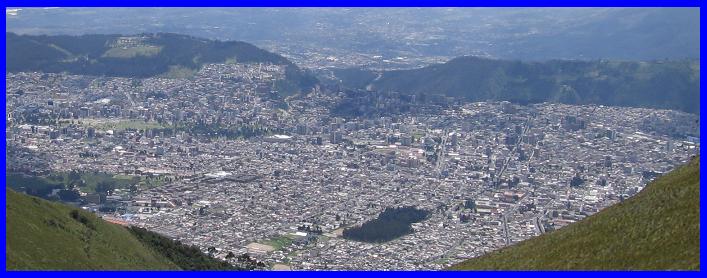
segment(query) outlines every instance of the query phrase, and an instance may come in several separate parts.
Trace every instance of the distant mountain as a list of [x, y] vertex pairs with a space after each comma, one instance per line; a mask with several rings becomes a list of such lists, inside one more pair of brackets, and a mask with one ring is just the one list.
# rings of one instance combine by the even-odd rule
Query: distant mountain
[[391, 91], [409, 94], [444, 95], [465, 98], [470, 101], [505, 100], [523, 103], [546, 102], [557, 102], [571, 104], [594, 104], [672, 109], [699, 114], [699, 106], [700, 72], [699, 61], [655, 61], [649, 62], [605, 61], [572, 61], [558, 60], [543, 62], [528, 62], [496, 60], [474, 57], [460, 57], [443, 64], [438, 64], [410, 70], [386, 71], [379, 77], [363, 70], [335, 71], [342, 80], [341, 84], [352, 84], [369, 89], [387, 92]]
[[605, 209], [583, 220], [555, 231], [453, 266], [457, 270], [664, 270], [669, 269], [700, 270], [700, 162], [698, 157], [687, 164], [649, 183], [646, 188], [630, 199]]
[[316, 61], [323, 52], [341, 58], [353, 53], [380, 55], [387, 59], [438, 56], [453, 57], [465, 55], [478, 55], [503, 59], [539, 60], [558, 59], [609, 59], [636, 60], [700, 58], [700, 11], [699, 7], [687, 8], [540, 8], [536, 7], [526, 8], [425, 8], [163, 8], [60, 8], [52, 9], [26, 8], [6, 17], [7, 31], [26, 34], [73, 34], [170, 32], [226, 40], [239, 39], [261, 46], [287, 47], [289, 53], [308, 56], [307, 60]]
[[549, 8], [547, 9], [531, 9], [513, 14], [509, 12], [507, 20], [516, 23], [499, 27], [512, 32], [489, 46], [494, 57], [529, 60], [568, 59], [596, 59], [639, 60], [700, 58], [700, 8], [583, 8], [573, 9]]
[[317, 83], [316, 79], [282, 56], [266, 51], [248, 43], [236, 41], [216, 41], [169, 33], [145, 34], [130, 36], [117, 35], [45, 36], [19, 35], [8, 32], [6, 36], [6, 70], [10, 72], [30, 71], [53, 72], [66, 72], [74, 74], [145, 78], [182, 70], [195, 70], [207, 63], [223, 63], [227, 61], [233, 61], [245, 63], [270, 63], [286, 66], [286, 78], [292, 88], [302, 90], [308, 89]]
[[6, 188], [6, 269], [11, 270], [173, 270], [236, 269], [227, 263], [208, 256], [200, 252], [198, 248], [187, 246], [154, 233], [138, 228], [128, 228], [107, 222], [86, 211], [66, 205], [29, 196]]

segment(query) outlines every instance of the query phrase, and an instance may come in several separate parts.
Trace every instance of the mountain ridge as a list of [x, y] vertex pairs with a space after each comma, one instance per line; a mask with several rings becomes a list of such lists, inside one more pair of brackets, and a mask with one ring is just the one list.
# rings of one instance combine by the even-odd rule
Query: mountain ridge
[[368, 70], [358, 69], [336, 72], [342, 83], [362, 89], [418, 95], [442, 95], [461, 98], [471, 101], [495, 101], [504, 100], [521, 103], [556, 102], [571, 104], [592, 104], [681, 110], [686, 112], [699, 114], [699, 60], [689, 60], [639, 62], [602, 60], [594, 61], [564, 60], [554, 60], [542, 62], [528, 62], [513, 60], [499, 60], [467, 56], [462, 56], [441, 64], [436, 64], [416, 69], [404, 70], [383, 71], [379, 77]]
[[259, 48], [249, 43], [238, 41], [218, 41], [171, 33], [163, 33], [128, 35], [109, 35], [95, 34], [75, 36], [65, 35], [20, 35], [6, 31], [6, 72], [37, 71], [54, 73], [65, 72], [74, 74], [142, 78], [152, 77], [167, 74], [174, 69], [198, 70], [205, 63], [222, 63], [233, 60], [245, 63], [270, 63], [285, 66], [287, 87], [297, 90], [307, 90], [319, 82], [315, 77], [303, 70], [283, 56]]

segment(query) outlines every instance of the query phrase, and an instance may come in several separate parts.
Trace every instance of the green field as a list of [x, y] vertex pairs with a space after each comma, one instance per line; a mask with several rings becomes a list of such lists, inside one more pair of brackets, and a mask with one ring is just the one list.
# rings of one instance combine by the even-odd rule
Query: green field
[[169, 70], [166, 73], [159, 75], [159, 77], [177, 79], [188, 79], [193, 77], [197, 72], [197, 70], [181, 66], [169, 66]]
[[261, 242], [261, 244], [263, 244], [271, 246], [276, 250], [280, 250], [289, 245], [292, 244], [293, 240], [292, 238], [287, 236], [288, 235], [284, 235], [278, 237]]
[[142, 176], [140, 181], [139, 184], [141, 189], [148, 188], [152, 188], [160, 186], [166, 183], [165, 179], [161, 177], [146, 177]]
[[82, 189], [88, 192], [95, 192], [97, 187], [101, 183], [108, 183], [112, 184], [117, 188], [125, 188], [130, 185], [136, 184], [140, 179], [140, 177], [134, 176], [128, 179], [127, 176], [121, 176], [117, 179], [115, 175], [104, 173], [82, 173], [81, 178], [85, 183]]
[[165, 128], [166, 126], [157, 122], [152, 121], [146, 122], [143, 120], [126, 120], [88, 119], [84, 119], [79, 122], [79, 124], [88, 127], [93, 127], [98, 130], [113, 130], [114, 132], [121, 131], [128, 129], [141, 130], [157, 128]]
[[45, 195], [50, 193], [54, 189], [58, 189], [65, 188], [65, 180], [63, 175], [52, 175], [45, 177], [27, 176], [22, 174], [6, 172], [6, 186], [32, 195]]
[[635, 196], [622, 203], [610, 207], [590, 217], [561, 229], [456, 265], [451, 269], [462, 270], [666, 270], [699, 270], [700, 266], [700, 174], [698, 157], [688, 164], [673, 171], [648, 184], [646, 188]]
[[95, 192], [99, 184], [110, 184], [114, 188], [121, 188], [126, 189], [132, 185], [139, 185], [140, 188], [152, 188], [164, 184], [164, 178], [158, 177], [150, 177], [126, 175], [121, 174], [115, 175], [106, 173], [92, 172], [78, 173], [80, 179], [76, 181], [71, 181], [69, 177], [69, 173], [63, 172], [55, 172], [45, 176], [29, 176], [19, 173], [12, 173], [8, 172], [6, 175], [6, 185], [16, 190], [28, 192], [28, 189], [35, 192], [45, 192], [51, 188], [67, 188], [73, 185], [77, 185], [84, 192], [91, 193]]
[[6, 206], [7, 223], [6, 252], [6, 269], [12, 270], [101, 270], [160, 269], [164, 270], [179, 269], [174, 263], [145, 246], [124, 227], [105, 222], [92, 214], [72, 207], [31, 197], [6, 188], [7, 201]]
[[143, 45], [143, 46], [124, 48], [116, 47], [108, 49], [105, 53], [103, 53], [102, 57], [107, 58], [133, 58], [139, 56], [149, 57], [159, 54], [163, 47], [159, 46]]

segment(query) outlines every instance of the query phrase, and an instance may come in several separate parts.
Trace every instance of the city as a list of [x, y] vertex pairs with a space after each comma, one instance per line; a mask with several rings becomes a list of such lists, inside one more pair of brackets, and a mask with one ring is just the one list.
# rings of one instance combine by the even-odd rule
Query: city
[[[699, 115], [670, 110], [594, 105], [573, 105], [548, 102], [522, 105], [505, 101], [470, 102], [450, 97], [418, 99], [393, 93], [351, 92], [321, 85], [299, 95], [282, 95], [281, 82], [285, 77], [285, 67], [275, 64], [230, 62], [205, 65], [189, 78], [128, 78], [30, 72], [6, 73], [7, 173], [44, 176], [70, 172], [106, 174], [110, 179], [126, 181], [103, 189], [74, 186], [81, 198], [71, 201], [115, 223], [142, 227], [198, 247], [204, 252], [235, 263], [237, 256], [246, 253], [274, 269], [306, 270], [311, 269], [441, 269], [551, 231], [583, 219], [638, 193], [648, 182], [699, 155]], [[387, 208], [414, 207], [429, 213], [423, 221], [411, 224], [412, 231], [390, 241], [369, 243], [348, 239], [343, 232], [373, 219]], [[345, 109], [361, 93], [381, 117], [348, 114]]]

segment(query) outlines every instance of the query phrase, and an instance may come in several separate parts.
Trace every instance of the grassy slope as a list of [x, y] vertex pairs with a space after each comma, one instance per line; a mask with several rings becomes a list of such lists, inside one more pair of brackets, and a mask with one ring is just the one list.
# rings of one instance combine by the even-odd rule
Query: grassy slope
[[516, 245], [455, 265], [451, 269], [464, 270], [586, 270], [613, 269], [617, 270], [684, 269], [699, 269], [700, 250], [699, 203], [699, 157], [685, 166], [681, 167], [649, 184], [642, 192], [624, 202], [608, 208], [592, 216], [557, 231], [524, 241]]
[[7, 269], [62, 270], [100, 270], [113, 269], [117, 270], [136, 269], [179, 269], [172, 262], [143, 245], [123, 227], [105, 222], [90, 213], [78, 210], [79, 215], [86, 219], [86, 225], [72, 218], [70, 213], [75, 209], [65, 205], [50, 202], [22, 194], [6, 188], [7, 237], [6, 256]]

